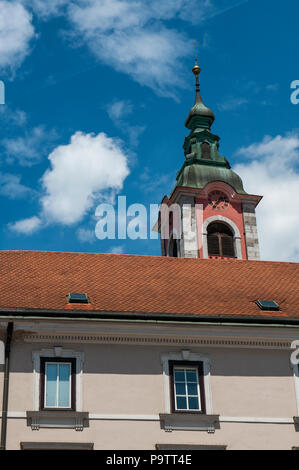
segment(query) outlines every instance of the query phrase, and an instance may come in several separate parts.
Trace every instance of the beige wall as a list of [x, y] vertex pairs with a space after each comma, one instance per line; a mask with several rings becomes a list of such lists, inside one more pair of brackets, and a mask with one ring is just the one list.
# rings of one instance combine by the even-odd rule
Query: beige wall
[[[213, 434], [209, 434], [205, 431], [180, 431], [166, 432], [160, 428], [160, 421], [151, 421], [91, 419], [89, 427], [80, 432], [70, 429], [42, 429], [33, 432], [24, 418], [8, 418], [7, 449], [19, 449], [21, 441], [37, 441], [94, 442], [97, 449], [154, 449], [155, 443], [206, 444], [223, 444], [232, 449], [253, 449], [270, 448], [289, 449], [299, 441], [293, 424], [255, 423], [238, 423], [221, 422], [220, 429]], [[298, 415], [293, 375], [289, 360], [290, 351], [284, 350], [190, 347], [191, 351], [209, 358], [211, 365], [211, 384], [213, 413], [218, 414], [222, 417], [247, 418], [291, 418]], [[164, 393], [161, 359], [161, 353], [180, 351], [182, 347], [151, 346], [107, 344], [67, 343], [63, 347], [84, 353], [83, 380], [83, 410], [93, 414], [154, 415], [165, 412]], [[54, 344], [17, 342], [12, 345], [9, 404], [9, 412], [25, 412], [33, 409], [33, 396], [34, 388], [32, 351], [47, 348], [53, 348]], [[2, 402], [2, 374], [0, 368], [0, 402]]]
[[83, 432], [78, 432], [70, 430], [55, 429], [45, 429], [38, 431], [33, 431], [25, 425], [25, 421], [12, 418], [9, 422], [9, 431], [7, 441], [7, 449], [16, 450], [20, 449], [20, 442], [94, 442], [94, 449], [122, 450], [141, 449], [155, 450], [155, 443], [173, 444], [228, 445], [227, 450], [250, 449], [273, 449], [282, 450], [287, 449], [291, 450], [292, 446], [298, 445], [298, 437], [294, 430], [292, 425], [285, 425], [245, 423], [227, 423], [221, 424], [221, 429], [212, 434], [201, 431], [180, 431], [166, 432], [160, 429], [160, 422], [115, 421], [99, 420], [90, 422], [90, 428], [85, 428]]

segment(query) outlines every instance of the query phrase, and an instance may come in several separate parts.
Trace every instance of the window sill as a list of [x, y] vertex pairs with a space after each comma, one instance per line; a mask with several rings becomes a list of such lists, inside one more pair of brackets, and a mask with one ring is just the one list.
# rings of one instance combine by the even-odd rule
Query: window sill
[[189, 413], [181, 413], [159, 414], [160, 418], [161, 428], [166, 431], [181, 430], [187, 430], [206, 431], [209, 433], [214, 433], [216, 429], [220, 429], [219, 419], [219, 415], [210, 415], [198, 413]]
[[77, 431], [83, 431], [83, 427], [89, 427], [89, 412], [83, 412], [55, 410], [46, 410], [42, 411], [26, 411], [27, 419], [27, 425], [31, 427], [32, 430], [38, 430], [41, 428], [71, 428]]

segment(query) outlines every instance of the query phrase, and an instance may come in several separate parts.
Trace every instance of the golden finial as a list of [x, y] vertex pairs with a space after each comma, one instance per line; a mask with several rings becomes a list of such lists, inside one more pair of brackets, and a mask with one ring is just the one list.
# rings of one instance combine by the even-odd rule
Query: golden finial
[[197, 64], [197, 57], [196, 44], [196, 40], [194, 40], [195, 57], [195, 64], [192, 70], [192, 71], [196, 77], [197, 78], [201, 71], [200, 67]]

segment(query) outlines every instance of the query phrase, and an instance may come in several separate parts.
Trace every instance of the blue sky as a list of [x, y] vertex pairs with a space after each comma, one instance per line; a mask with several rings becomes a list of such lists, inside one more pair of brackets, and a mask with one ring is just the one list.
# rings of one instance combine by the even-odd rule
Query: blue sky
[[243, 178], [247, 192], [264, 195], [257, 212], [263, 259], [299, 261], [299, 164], [299, 106], [291, 103], [291, 81], [299, 80], [298, 59], [298, 25], [299, 5], [296, 0], [288, 0], [283, 4], [266, 0], [148, 0], [24, 0], [0, 1], [0, 79], [5, 82], [6, 104], [0, 106], [1, 138], [0, 196], [2, 219], [0, 234], [1, 249], [107, 252], [160, 255], [159, 240], [98, 240], [94, 235], [96, 223], [95, 208], [104, 201], [112, 201], [119, 195], [127, 196], [127, 203], [156, 204], [174, 187], [176, 173], [183, 163], [184, 121], [194, 101], [194, 78], [191, 72], [194, 60], [193, 39], [197, 39], [198, 61], [202, 69], [200, 80], [203, 100], [217, 115], [212, 131], [221, 137], [220, 151]]

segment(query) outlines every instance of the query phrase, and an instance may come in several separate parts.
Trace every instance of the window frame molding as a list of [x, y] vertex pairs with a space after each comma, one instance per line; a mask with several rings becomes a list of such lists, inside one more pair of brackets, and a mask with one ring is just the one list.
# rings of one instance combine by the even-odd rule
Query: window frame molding
[[[61, 358], [66, 359], [76, 359], [75, 372], [75, 387], [76, 393], [75, 400], [75, 410], [79, 412], [83, 411], [83, 393], [82, 380], [83, 370], [84, 354], [83, 352], [66, 349], [60, 346], [56, 346], [56, 347], [38, 350], [32, 352], [34, 382], [33, 411], [40, 411], [41, 397], [40, 398], [41, 368], [41, 358], [50, 358], [57, 359]], [[52, 410], [60, 410], [56, 408]]]
[[208, 218], [203, 222], [202, 229], [202, 236], [203, 254], [203, 258], [207, 259], [209, 258], [208, 249], [208, 234], [207, 230], [209, 225], [214, 222], [221, 222], [226, 224], [231, 230], [233, 234], [234, 248], [235, 254], [235, 258], [242, 259], [241, 239], [241, 235], [239, 230], [235, 223], [231, 220], [223, 216], [219, 215], [215, 215]]
[[[177, 352], [170, 352], [161, 355], [161, 361], [163, 373], [164, 393], [164, 412], [169, 414], [173, 413], [172, 409], [171, 398], [170, 376], [169, 363], [170, 361], [177, 362], [186, 362], [191, 364], [201, 362], [203, 366], [203, 382], [205, 406], [205, 414], [213, 414], [211, 389], [210, 378], [210, 359], [207, 355], [203, 355], [198, 353], [194, 353], [189, 350], [182, 350]], [[197, 416], [203, 414], [197, 411], [196, 411]], [[181, 414], [180, 410], [174, 413]], [[188, 414], [195, 413], [187, 411]], [[186, 410], [184, 410], [185, 414]]]
[[[169, 360], [169, 371], [170, 387], [171, 409], [171, 413], [206, 414], [205, 396], [204, 379], [203, 362], [201, 361], [197, 362], [193, 360], [191, 364], [190, 361], [175, 361]], [[175, 366], [185, 368], [195, 368], [197, 371], [197, 377], [198, 381], [197, 386], [198, 386], [199, 394], [198, 399], [200, 403], [200, 409], [192, 409], [194, 410], [186, 409], [176, 409], [175, 402], [176, 397], [175, 390], [174, 374], [174, 370]]]
[[[51, 410], [60, 411], [76, 411], [76, 358], [51, 358], [42, 356], [40, 359], [41, 363], [40, 380], [40, 411], [53, 411]], [[70, 383], [70, 407], [45, 407], [46, 381], [46, 363], [61, 364], [71, 364]]]

